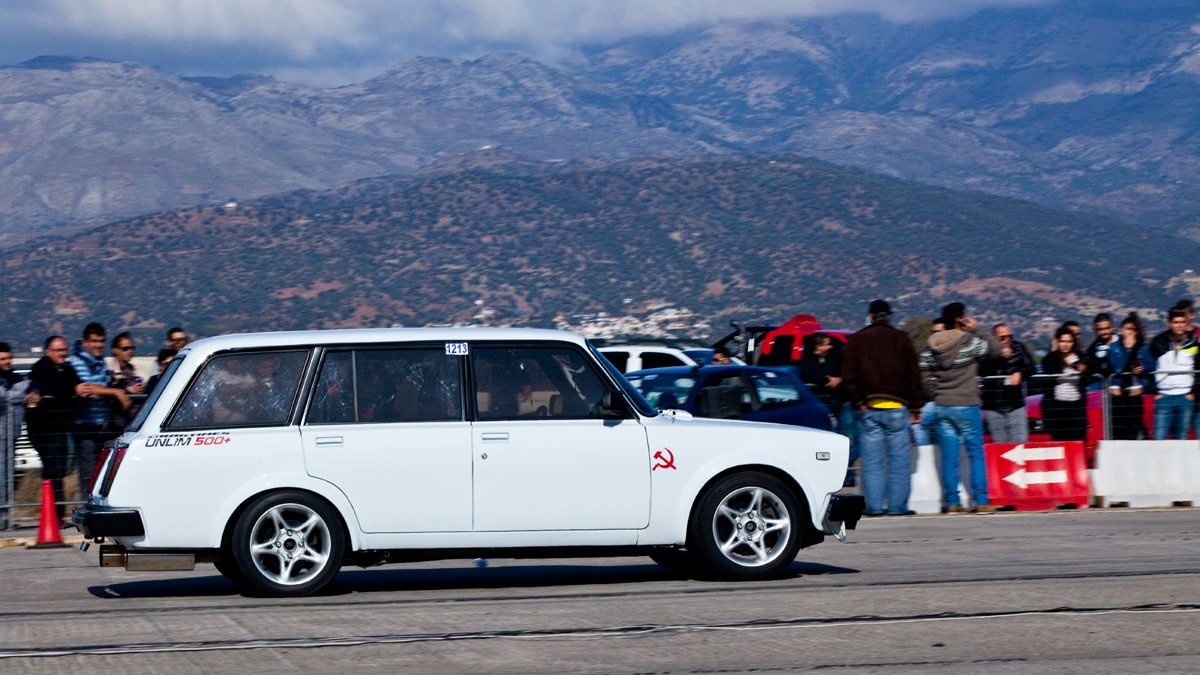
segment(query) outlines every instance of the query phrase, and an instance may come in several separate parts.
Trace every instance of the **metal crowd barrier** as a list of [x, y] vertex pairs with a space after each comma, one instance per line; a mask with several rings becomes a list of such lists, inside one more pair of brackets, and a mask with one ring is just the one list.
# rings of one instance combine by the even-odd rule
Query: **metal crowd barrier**
[[[43, 462], [32, 443], [24, 423], [26, 410], [23, 399], [0, 399], [0, 530], [12, 530], [19, 526], [21, 520], [35, 525], [40, 515], [41, 482]], [[87, 479], [94, 466], [82, 466], [85, 462], [76, 446], [74, 435], [68, 432], [63, 439], [67, 449], [65, 487], [73, 488], [64, 494], [65, 499], [61, 504], [69, 514], [69, 507], [84, 504]], [[129, 397], [137, 403], [146, 397], [137, 395]]]
[[[1029, 433], [1034, 438], [1059, 435], [1049, 440], [1081, 440], [1093, 447], [1101, 440], [1158, 440], [1156, 425], [1157, 401], [1156, 376], [1185, 375], [1200, 377], [1200, 370], [1183, 371], [1159, 371], [1144, 377], [1140, 389], [1132, 387], [1136, 383], [1125, 374], [1082, 376], [1081, 399], [1077, 402], [1063, 402], [1056, 398], [1056, 387], [1060, 394], [1069, 383], [1057, 374], [1037, 374], [1021, 382], [1022, 394], [1029, 419]], [[1192, 400], [1183, 438], [1197, 438], [1200, 424], [1200, 402]], [[980, 379], [981, 389], [990, 383], [1004, 380], [1006, 376], [992, 376]], [[1047, 420], [1046, 409], [1051, 409], [1051, 419]]]

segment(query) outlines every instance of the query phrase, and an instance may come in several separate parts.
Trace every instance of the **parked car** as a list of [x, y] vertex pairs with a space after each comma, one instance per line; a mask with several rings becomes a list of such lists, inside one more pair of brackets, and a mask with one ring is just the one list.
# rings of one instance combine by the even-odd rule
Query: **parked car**
[[[73, 521], [87, 539], [100, 543], [100, 565], [137, 570], [191, 570], [197, 562], [213, 564], [226, 577], [254, 593], [281, 596], [311, 595], [329, 583], [343, 564], [363, 565], [444, 558], [645, 555], [675, 570], [732, 580], [766, 579], [784, 573], [799, 549], [854, 528], [864, 506], [860, 496], [838, 496], [848, 461], [848, 440], [816, 429], [697, 418], [679, 409], [661, 415], [584, 338], [563, 331], [444, 328], [317, 331], [215, 337], [192, 342], [171, 362], [157, 388], [122, 436], [105, 446], [86, 506], [74, 511]], [[778, 374], [765, 374], [752, 400], [761, 407], [783, 406], [797, 387]]]
[[[684, 349], [655, 345], [616, 345], [600, 347], [599, 351], [622, 373], [645, 369], [676, 366], [695, 366], [703, 362], [695, 357], [703, 356], [699, 351], [689, 355]], [[711, 350], [708, 350], [708, 357], [711, 358]]]
[[787, 424], [826, 430], [832, 429], [828, 410], [799, 378], [795, 368], [729, 365], [716, 366], [660, 368], [627, 373], [626, 378], [651, 404], [661, 409], [682, 409], [696, 416]]
[[713, 346], [724, 346], [740, 357], [742, 362], [765, 366], [798, 365], [803, 351], [810, 343], [815, 333], [825, 333], [844, 344], [855, 331], [836, 329], [827, 329], [811, 314], [800, 313], [795, 315], [779, 326], [769, 325], [744, 325], [730, 321], [733, 331], [715, 342]]

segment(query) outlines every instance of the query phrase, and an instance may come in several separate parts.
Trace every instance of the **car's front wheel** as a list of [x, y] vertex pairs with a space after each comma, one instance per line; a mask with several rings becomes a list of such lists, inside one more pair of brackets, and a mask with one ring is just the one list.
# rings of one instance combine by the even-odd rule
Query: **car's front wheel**
[[341, 567], [345, 540], [339, 516], [328, 503], [308, 493], [289, 491], [264, 495], [249, 505], [237, 520], [232, 533], [229, 554], [246, 586], [254, 591], [273, 596], [302, 596], [317, 592], [332, 580]]
[[694, 556], [685, 550], [663, 548], [651, 551], [648, 555], [654, 562], [663, 567], [678, 577], [691, 578], [697, 575], [697, 564]]
[[780, 480], [761, 472], [745, 472], [725, 477], [715, 483], [702, 495], [690, 524], [688, 547], [713, 577], [729, 580], [754, 580], [778, 577], [793, 561], [799, 548], [804, 513], [792, 490]]

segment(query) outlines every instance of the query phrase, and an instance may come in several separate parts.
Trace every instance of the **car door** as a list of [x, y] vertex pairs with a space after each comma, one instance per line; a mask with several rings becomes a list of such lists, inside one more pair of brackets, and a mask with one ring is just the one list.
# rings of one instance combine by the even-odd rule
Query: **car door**
[[308, 474], [336, 485], [349, 498], [364, 533], [470, 532], [472, 511], [470, 426], [463, 416], [463, 358], [442, 345], [393, 345], [386, 348], [329, 349], [323, 358], [302, 430]]
[[649, 518], [651, 468], [645, 431], [632, 413], [623, 419], [604, 419], [599, 403], [610, 388], [594, 363], [577, 347], [563, 343], [499, 344], [471, 344], [475, 417], [472, 434], [474, 477], [474, 529], [480, 532], [558, 530], [636, 530], [647, 526]]

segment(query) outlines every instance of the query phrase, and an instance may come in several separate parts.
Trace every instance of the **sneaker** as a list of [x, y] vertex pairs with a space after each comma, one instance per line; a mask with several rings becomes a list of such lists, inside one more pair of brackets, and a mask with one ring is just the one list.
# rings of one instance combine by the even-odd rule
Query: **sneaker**
[[863, 515], [865, 517], [880, 517], [886, 514], [882, 512], [864, 512]]
[[951, 506], [945, 506], [941, 508], [941, 513], [945, 514], [954, 513], [965, 513], [965, 508], [960, 505], [953, 505]]
[[995, 513], [996, 509], [993, 505], [979, 505], [972, 509], [972, 513], [984, 514], [988, 514]]
[[898, 512], [894, 513], [890, 512], [887, 513], [888, 516], [912, 516], [916, 515], [916, 512], [912, 510], [906, 510], [908, 511]]

